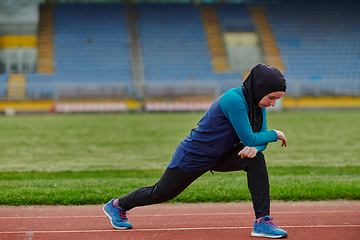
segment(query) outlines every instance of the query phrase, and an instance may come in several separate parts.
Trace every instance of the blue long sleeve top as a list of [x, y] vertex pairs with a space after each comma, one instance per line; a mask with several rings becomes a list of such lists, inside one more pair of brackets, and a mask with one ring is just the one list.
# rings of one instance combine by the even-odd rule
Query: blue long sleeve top
[[276, 141], [278, 138], [276, 132], [273, 130], [268, 131], [266, 117], [266, 108], [262, 108], [263, 120], [262, 127], [260, 132], [253, 132], [249, 119], [249, 108], [241, 88], [234, 88], [226, 92], [215, 100], [198, 123], [197, 128], [193, 128], [188, 136], [182, 141], [178, 145], [168, 166], [170, 168], [179, 167], [182, 171], [189, 172], [201, 171], [211, 169], [225, 155], [234, 148], [234, 145], [240, 141], [246, 146], [254, 147], [260, 152], [266, 149], [268, 143]]

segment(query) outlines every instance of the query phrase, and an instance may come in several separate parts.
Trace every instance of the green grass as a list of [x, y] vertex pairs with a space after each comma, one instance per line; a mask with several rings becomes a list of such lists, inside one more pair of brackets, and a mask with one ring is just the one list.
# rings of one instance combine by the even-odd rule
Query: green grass
[[[166, 113], [162, 114], [92, 114], [70, 115], [44, 115], [5, 117], [0, 117], [0, 151], [1, 155], [0, 168], [0, 205], [36, 205], [59, 204], [63, 205], [82, 204], [101, 204], [113, 197], [119, 197], [139, 187], [151, 185], [157, 181], [166, 167], [177, 145], [191, 130], [204, 113]], [[360, 118], [360, 111], [326, 111], [320, 112], [311, 111], [307, 112], [268, 112], [268, 127], [285, 131], [288, 142], [288, 148], [281, 148], [279, 142], [269, 144], [268, 149], [264, 152], [269, 170], [272, 199], [297, 201], [301, 200], [360, 199], [360, 130], [358, 122]], [[251, 200], [246, 181], [246, 172], [234, 172], [232, 173], [207, 173], [171, 202], [226, 202]]]
[[55, 171], [78, 170], [141, 169], [162, 169], [166, 167], [178, 143], [189, 133], [191, 128], [196, 126], [197, 121], [201, 118], [201, 114], [121, 114], [85, 115], [56, 115], [34, 116], [17, 116], [13, 118], [0, 117], [0, 134], [5, 137], [0, 139], [0, 145], [2, 149], [0, 171]]
[[[103, 203], [114, 197], [119, 197], [128, 193], [137, 188], [154, 184], [161, 176], [162, 170], [105, 170], [101, 171], [89, 171], [75, 172], [71, 171], [59, 172], [12, 172], [0, 173], [0, 189], [1, 196], [0, 205], [33, 205], [58, 204], [63, 205], [96, 204]], [[359, 177], [360, 167], [269, 167], [271, 190], [272, 199], [297, 201], [304, 200], [356, 199], [360, 199], [360, 190]], [[220, 173], [215, 171], [214, 175], [207, 173], [198, 179], [181, 194], [169, 202], [185, 202], [189, 203], [204, 202], [234, 202], [250, 200], [250, 194], [247, 187], [245, 172]]]

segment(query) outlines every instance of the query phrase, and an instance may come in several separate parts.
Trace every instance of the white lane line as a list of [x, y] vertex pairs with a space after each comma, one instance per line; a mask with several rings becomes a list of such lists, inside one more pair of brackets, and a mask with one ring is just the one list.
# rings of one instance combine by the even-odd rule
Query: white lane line
[[[36, 234], [43, 233], [90, 233], [113, 232], [138, 232], [161, 231], [177, 231], [200, 230], [227, 230], [248, 229], [252, 229], [252, 227], [197, 227], [195, 228], [169, 228], [147, 229], [142, 229], [120, 230], [115, 230], [117, 229], [109, 230], [91, 230], [93, 229], [85, 230], [48, 230], [50, 231], [43, 230], [39, 230], [17, 231], [8, 231], [0, 232], [0, 234], [17, 234], [34, 233], [32, 234], [38, 233]], [[352, 225], [348, 224], [350, 225], [321, 225], [299, 226], [280, 226], [278, 227], [285, 228], [332, 228], [337, 227], [335, 228], [352, 227], [360, 227], [360, 225]]]
[[[129, 217], [133, 218], [134, 217], [156, 217], [189, 216], [204, 216], [225, 215], [252, 215], [255, 213], [237, 213], [233, 212], [235, 213], [203, 213], [199, 214], [193, 213], [185, 214], [187, 213], [181, 214], [150, 214], [144, 215], [146, 214], [140, 215], [134, 214], [133, 216], [130, 212]], [[105, 215], [93, 216], [80, 215], [76, 215], [74, 216], [18, 216], [14, 217], [8, 216], [3, 216], [5, 217], [0, 216], [0, 219], [57, 219], [78, 218], [106, 218], [106, 216]], [[306, 211], [295, 211], [291, 212], [273, 212], [270, 214], [307, 214], [334, 213], [360, 213], [359, 211]]]

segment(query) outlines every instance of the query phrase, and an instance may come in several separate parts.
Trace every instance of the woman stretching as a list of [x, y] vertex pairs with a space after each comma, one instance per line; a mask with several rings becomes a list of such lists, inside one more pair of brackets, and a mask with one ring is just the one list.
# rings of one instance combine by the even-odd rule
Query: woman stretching
[[129, 229], [133, 226], [128, 221], [126, 214], [129, 210], [135, 207], [165, 202], [177, 196], [195, 180], [208, 171], [216, 171], [223, 172], [243, 170], [247, 172], [248, 187], [250, 191], [256, 218], [251, 235], [257, 237], [282, 238], [287, 237], [287, 232], [276, 226], [269, 215], [270, 209], [269, 183], [267, 169], [263, 153], [269, 142], [282, 141], [282, 146], [286, 146], [286, 138], [283, 132], [276, 130], [267, 130], [266, 107], [275, 106], [275, 102], [284, 95], [286, 88], [286, 82], [284, 76], [277, 68], [262, 64], [258, 64], [253, 68], [241, 87], [228, 90], [214, 101], [198, 124], [197, 128], [192, 129], [190, 133], [177, 147], [167, 168], [158, 182], [152, 186], [140, 188], [118, 199], [111, 199], [103, 208], [104, 212], [110, 219], [112, 226], [118, 229]]

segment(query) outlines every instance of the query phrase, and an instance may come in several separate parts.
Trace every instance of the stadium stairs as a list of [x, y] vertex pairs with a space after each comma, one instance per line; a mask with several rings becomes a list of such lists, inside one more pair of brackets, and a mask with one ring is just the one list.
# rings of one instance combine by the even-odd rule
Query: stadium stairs
[[8, 85], [7, 96], [8, 100], [13, 101], [20, 101], [25, 100], [26, 96], [26, 92], [25, 87], [26, 83], [25, 74], [10, 74], [10, 76], [7, 83]]
[[39, 27], [38, 38], [38, 50], [37, 69], [37, 73], [54, 73], [54, 61], [53, 57], [54, 51], [53, 47], [54, 45], [53, 39], [54, 35], [54, 17], [53, 10], [54, 6], [50, 4], [40, 5]]
[[211, 55], [211, 59], [214, 72], [229, 71], [230, 69], [227, 62], [226, 53], [219, 24], [218, 17], [214, 6], [201, 6], [201, 14], [204, 27], [205, 33], [207, 37], [207, 41], [209, 46], [209, 51]]
[[276, 45], [276, 41], [273, 36], [267, 16], [263, 6], [250, 6], [249, 9], [255, 25], [257, 28], [262, 40], [264, 49], [266, 56], [266, 61], [268, 65], [273, 66], [277, 68], [282, 71], [284, 71], [285, 70], [283, 64], [282, 65], [282, 60], [279, 54], [279, 50]]

